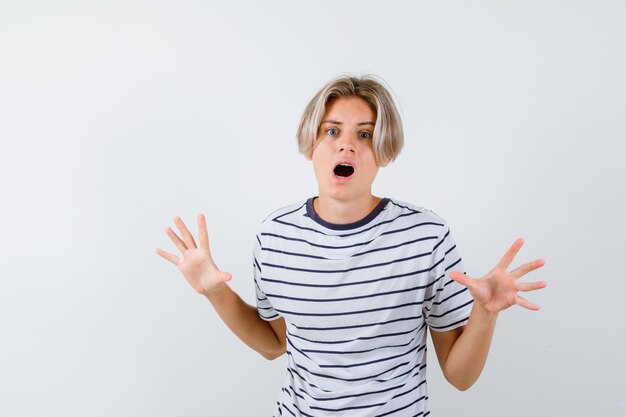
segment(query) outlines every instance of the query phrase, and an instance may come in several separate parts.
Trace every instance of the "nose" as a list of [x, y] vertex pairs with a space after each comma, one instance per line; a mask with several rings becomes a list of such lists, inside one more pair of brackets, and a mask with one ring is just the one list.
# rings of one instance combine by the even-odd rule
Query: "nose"
[[339, 144], [339, 151], [342, 152], [346, 151], [352, 153], [354, 153], [356, 149], [356, 139], [357, 141], [356, 135], [350, 134], [348, 135], [343, 135]]

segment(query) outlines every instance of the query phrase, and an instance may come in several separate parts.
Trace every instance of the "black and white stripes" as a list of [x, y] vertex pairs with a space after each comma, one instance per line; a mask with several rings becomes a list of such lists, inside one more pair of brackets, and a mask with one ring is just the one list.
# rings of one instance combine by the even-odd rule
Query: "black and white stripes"
[[466, 323], [473, 300], [467, 290], [449, 278], [450, 271], [463, 271], [460, 257], [446, 222], [431, 211], [391, 199], [384, 199], [364, 220], [348, 225], [336, 225], [323, 221], [313, 210], [312, 199], [276, 211], [263, 222], [255, 242], [253, 267], [259, 314], [265, 321], [284, 317], [287, 327], [287, 350], [288, 370], [274, 416], [415, 416], [429, 414], [426, 378], [426, 340], [428, 327], [436, 331], [446, 331]]

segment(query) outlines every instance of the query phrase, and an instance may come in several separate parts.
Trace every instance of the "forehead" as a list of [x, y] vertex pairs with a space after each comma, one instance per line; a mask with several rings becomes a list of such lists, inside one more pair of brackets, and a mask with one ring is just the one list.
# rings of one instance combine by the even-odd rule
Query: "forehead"
[[329, 103], [326, 107], [326, 110], [323, 121], [328, 119], [345, 122], [355, 121], [360, 122], [375, 122], [376, 116], [374, 112], [369, 105], [364, 99], [357, 97], [339, 97]]

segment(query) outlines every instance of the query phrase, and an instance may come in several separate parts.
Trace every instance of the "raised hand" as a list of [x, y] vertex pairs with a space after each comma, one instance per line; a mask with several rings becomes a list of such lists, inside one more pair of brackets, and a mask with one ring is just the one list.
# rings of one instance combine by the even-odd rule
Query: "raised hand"
[[232, 279], [231, 273], [221, 272], [214, 262], [211, 256], [205, 218], [203, 214], [198, 214], [198, 227], [199, 231], [200, 247], [198, 248], [191, 233], [187, 228], [180, 217], [175, 217], [174, 221], [183, 238], [182, 241], [171, 228], [167, 227], [165, 231], [170, 238], [178, 248], [182, 254], [181, 258], [157, 248], [155, 252], [160, 256], [176, 265], [189, 283], [198, 293], [208, 296], [217, 293], [224, 287], [226, 282]]
[[517, 292], [526, 292], [544, 288], [546, 285], [545, 281], [529, 282], [518, 282], [518, 279], [527, 273], [541, 267], [545, 264], [544, 260], [540, 259], [524, 264], [509, 272], [508, 268], [524, 242], [519, 238], [507, 251], [498, 264], [482, 278], [474, 279], [460, 272], [450, 272], [450, 278], [467, 287], [474, 299], [492, 313], [496, 313], [516, 304], [530, 310], [539, 310], [538, 306], [519, 296]]

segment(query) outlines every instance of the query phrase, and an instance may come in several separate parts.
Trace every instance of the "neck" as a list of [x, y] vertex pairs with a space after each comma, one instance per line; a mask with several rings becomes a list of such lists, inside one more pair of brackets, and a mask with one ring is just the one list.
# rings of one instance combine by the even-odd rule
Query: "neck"
[[370, 192], [356, 199], [346, 200], [340, 200], [331, 198], [327, 196], [321, 195], [313, 201], [313, 207], [318, 216], [329, 223], [340, 224], [347, 224], [356, 222], [367, 216], [378, 204], [382, 199], [373, 195]]

